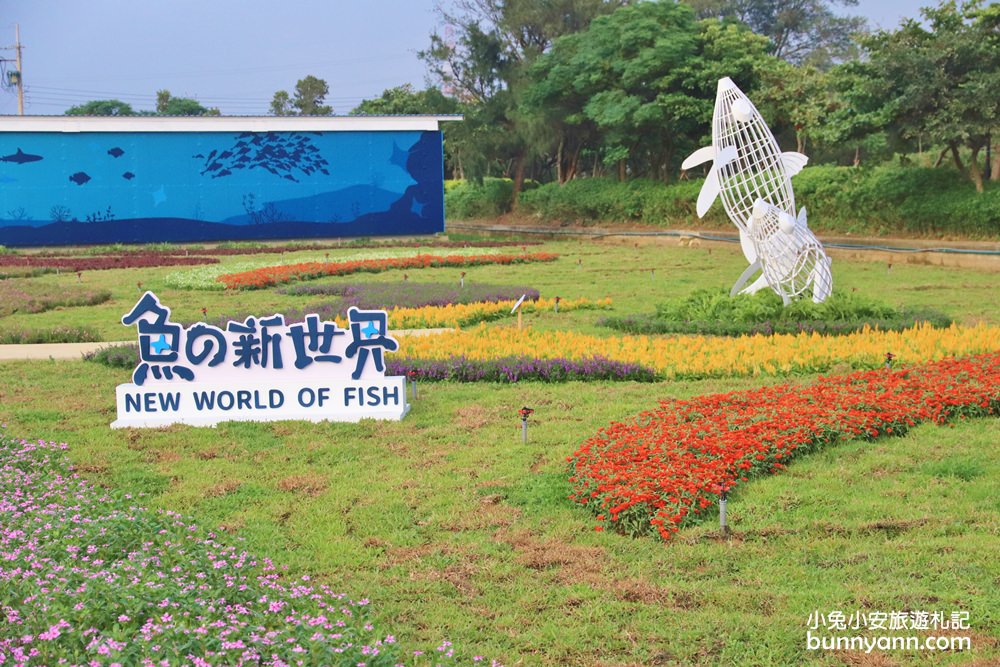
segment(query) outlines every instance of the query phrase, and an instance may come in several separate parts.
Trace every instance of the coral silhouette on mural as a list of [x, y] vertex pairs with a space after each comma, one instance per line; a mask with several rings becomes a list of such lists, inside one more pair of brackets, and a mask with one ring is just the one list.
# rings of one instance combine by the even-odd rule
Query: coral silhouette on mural
[[[739, 230], [742, 249], [750, 265], [736, 282], [731, 292], [755, 293], [767, 285], [780, 296], [786, 304], [810, 290], [813, 302], [824, 301], [832, 290], [830, 260], [820, 243], [808, 228], [805, 207], [796, 212], [791, 178], [802, 170], [809, 158], [797, 152], [781, 152], [773, 135], [758, 111], [729, 77], [719, 80], [712, 124], [712, 145], [697, 150], [683, 162], [682, 168], [688, 169], [711, 160], [712, 164], [697, 202], [697, 214], [702, 217], [717, 197], [721, 197], [726, 214]], [[742, 286], [759, 271], [763, 274], [747, 288]]]

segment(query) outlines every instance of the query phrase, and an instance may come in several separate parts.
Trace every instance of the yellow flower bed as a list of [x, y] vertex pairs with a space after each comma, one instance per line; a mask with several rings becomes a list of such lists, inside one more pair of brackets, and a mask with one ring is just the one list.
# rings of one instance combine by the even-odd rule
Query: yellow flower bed
[[[511, 300], [492, 303], [451, 304], [444, 306], [427, 306], [416, 308], [395, 308], [388, 310], [388, 320], [392, 329], [451, 328], [474, 325], [482, 322], [500, 319], [509, 315], [516, 301]], [[560, 299], [559, 304], [559, 312], [584, 309], [607, 309], [611, 307], [611, 299], [593, 300], [582, 298], [580, 299]], [[525, 301], [520, 308], [527, 313], [539, 311], [555, 311], [555, 299], [539, 299], [535, 301]], [[336, 318], [340, 327], [347, 327], [347, 321], [342, 318]]]
[[456, 354], [483, 360], [509, 356], [577, 359], [599, 355], [618, 361], [638, 363], [653, 367], [666, 378], [784, 375], [799, 372], [823, 372], [838, 364], [848, 363], [852, 368], [873, 368], [884, 364], [887, 351], [895, 355], [894, 365], [937, 360], [944, 357], [986, 352], [1000, 349], [1000, 327], [981, 324], [971, 327], [954, 325], [945, 329], [935, 329], [925, 324], [899, 332], [889, 332], [867, 329], [850, 335], [826, 336], [815, 333], [743, 336], [732, 338], [691, 335], [598, 337], [566, 332], [479, 326], [470, 330], [448, 332], [424, 337], [405, 337], [400, 344], [400, 355], [414, 359], [444, 359]]

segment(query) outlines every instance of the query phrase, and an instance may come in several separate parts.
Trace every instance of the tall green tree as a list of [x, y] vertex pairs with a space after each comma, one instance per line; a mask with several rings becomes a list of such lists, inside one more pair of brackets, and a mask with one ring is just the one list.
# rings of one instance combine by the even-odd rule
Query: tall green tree
[[108, 100], [96, 100], [87, 102], [83, 104], [71, 107], [65, 111], [65, 115], [78, 116], [130, 116], [137, 115], [132, 106], [127, 103], [114, 99]]
[[[775, 59], [766, 55], [768, 40], [735, 23], [724, 24], [716, 20], [696, 21], [694, 13], [688, 6], [669, 2], [649, 2], [627, 7], [595, 20], [586, 31], [559, 39], [534, 67], [535, 82], [525, 93], [526, 106], [555, 122], [568, 144], [582, 142], [597, 150], [606, 165], [615, 165], [621, 180], [629, 174], [668, 179], [684, 153], [698, 146], [710, 125], [718, 78], [730, 76], [748, 93], [756, 87], [759, 69]], [[568, 162], [564, 173], [575, 171]]]
[[850, 60], [857, 56], [856, 37], [866, 29], [867, 22], [863, 17], [838, 15], [833, 9], [834, 4], [849, 7], [858, 5], [858, 0], [687, 0], [701, 18], [735, 19], [747, 25], [755, 32], [772, 39], [772, 54], [795, 64], [807, 64], [824, 70], [836, 63]]
[[329, 87], [326, 81], [312, 75], [308, 75], [296, 83], [294, 95], [290, 96], [287, 91], [279, 90], [273, 96], [270, 107], [271, 114], [280, 116], [293, 115], [307, 116], [314, 115], [330, 115], [334, 112], [332, 107], [324, 104], [325, 99], [329, 92]]
[[377, 98], [362, 101], [359, 105], [350, 111], [350, 115], [399, 115], [422, 114], [453, 114], [460, 113], [460, 105], [457, 100], [445, 96], [436, 88], [430, 87], [421, 91], [416, 91], [411, 83], [387, 89]]
[[529, 67], [559, 36], [585, 29], [596, 16], [610, 13], [628, 1], [620, 0], [459, 0], [452, 11], [440, 11], [447, 30], [432, 34], [430, 48], [420, 54], [444, 89], [467, 106], [466, 120], [454, 133], [453, 147], [465, 171], [474, 177], [481, 177], [496, 168], [514, 179], [515, 202], [523, 183], [527, 166], [535, 152], [529, 118], [520, 113], [520, 97]]
[[[874, 85], [880, 90], [893, 122], [905, 136], [937, 142], [950, 152], [957, 168], [971, 179], [979, 192], [983, 192], [983, 170], [979, 162], [979, 156], [1000, 124], [1000, 10], [995, 3], [985, 7], [981, 0], [958, 3], [948, 0], [936, 7], [923, 9], [924, 23], [911, 19], [895, 31], [878, 33], [867, 40]], [[965, 162], [960, 151], [963, 146], [970, 152], [969, 161]]]

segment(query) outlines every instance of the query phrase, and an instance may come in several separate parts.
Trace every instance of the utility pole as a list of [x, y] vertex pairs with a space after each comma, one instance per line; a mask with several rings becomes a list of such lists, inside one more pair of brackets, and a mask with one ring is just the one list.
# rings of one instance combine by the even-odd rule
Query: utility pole
[[[0, 85], [6, 87], [12, 84], [16, 84], [18, 92], [18, 114], [24, 116], [24, 93], [22, 67], [22, 47], [20, 42], [19, 29], [19, 24], [15, 24], [15, 45], [12, 47], [0, 47], [3, 50], [8, 50], [12, 48], [15, 50], [15, 70], [9, 73], [9, 77], [7, 81], [0, 81]], [[0, 58], [0, 63], [5, 62], [10, 62], [10, 60]]]
[[24, 116], [23, 75], [22, 70], [22, 51], [19, 34], [19, 24], [15, 24], [15, 44], [16, 60], [17, 76], [18, 98], [18, 109], [19, 115]]

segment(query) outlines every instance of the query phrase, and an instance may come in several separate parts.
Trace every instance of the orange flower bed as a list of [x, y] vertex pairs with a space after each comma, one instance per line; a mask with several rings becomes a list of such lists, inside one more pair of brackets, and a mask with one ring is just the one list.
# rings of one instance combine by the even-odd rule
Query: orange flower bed
[[419, 255], [412, 257], [359, 260], [343, 262], [313, 262], [265, 267], [240, 273], [220, 275], [217, 279], [228, 289], [260, 289], [297, 280], [306, 280], [329, 276], [341, 276], [361, 272], [375, 273], [395, 269], [416, 269], [442, 267], [451, 268], [495, 264], [507, 265], [511, 264], [554, 261], [559, 255], [552, 253], [531, 253], [518, 255], [501, 254], [440, 256], [434, 255]]

